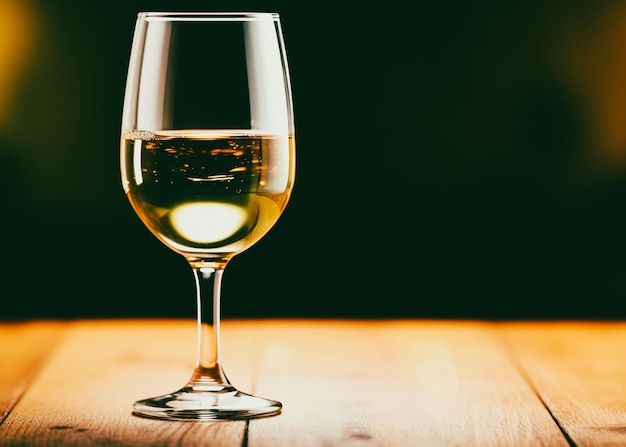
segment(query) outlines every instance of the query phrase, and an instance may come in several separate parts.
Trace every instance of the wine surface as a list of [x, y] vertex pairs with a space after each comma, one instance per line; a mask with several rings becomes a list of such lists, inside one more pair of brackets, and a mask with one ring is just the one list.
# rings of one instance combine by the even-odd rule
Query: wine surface
[[122, 172], [124, 187], [135, 211], [152, 232], [172, 249], [184, 255], [201, 257], [207, 255], [231, 256], [244, 250], [259, 240], [277, 221], [288, 200], [293, 181], [293, 158], [289, 156], [293, 148], [293, 140], [290, 136], [250, 135], [229, 130], [224, 132], [173, 132], [166, 134], [154, 134], [147, 132], [131, 132], [124, 136], [122, 142]]

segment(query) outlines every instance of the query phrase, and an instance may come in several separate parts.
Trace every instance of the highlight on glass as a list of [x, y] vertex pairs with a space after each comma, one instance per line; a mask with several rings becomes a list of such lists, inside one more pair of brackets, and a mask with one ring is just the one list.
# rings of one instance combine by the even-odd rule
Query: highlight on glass
[[[230, 259], [258, 242], [276, 223], [287, 204], [294, 185], [295, 165], [294, 117], [289, 73], [279, 14], [273, 13], [188, 13], [146, 12], [138, 14], [129, 63], [122, 118], [120, 162], [123, 188], [137, 216], [156, 238], [188, 261], [195, 280], [198, 323], [198, 347], [196, 365], [188, 382], [177, 391], [139, 401], [134, 404], [134, 414], [145, 417], [179, 420], [245, 419], [276, 414], [282, 410], [280, 402], [240, 391], [228, 381], [220, 360], [220, 320], [221, 278]], [[259, 298], [268, 291], [258, 290]]]

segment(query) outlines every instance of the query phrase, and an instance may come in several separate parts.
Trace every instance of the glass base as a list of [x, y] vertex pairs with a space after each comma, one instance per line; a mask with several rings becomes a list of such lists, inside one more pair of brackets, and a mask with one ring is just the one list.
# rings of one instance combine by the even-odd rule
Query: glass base
[[174, 393], [147, 399], [135, 402], [133, 414], [144, 417], [171, 420], [187, 420], [240, 419], [248, 419], [268, 416], [280, 413], [283, 405], [279, 402], [250, 395], [239, 391], [232, 387], [213, 389], [209, 387], [186, 387]]

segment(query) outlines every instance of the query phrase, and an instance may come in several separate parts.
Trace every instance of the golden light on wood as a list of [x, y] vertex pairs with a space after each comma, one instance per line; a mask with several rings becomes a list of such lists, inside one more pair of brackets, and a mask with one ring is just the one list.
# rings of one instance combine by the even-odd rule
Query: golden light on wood
[[205, 445], [208, 439], [212, 445], [283, 446], [353, 445], [510, 446], [626, 445], [626, 364], [621, 353], [626, 342], [626, 324], [591, 322], [511, 322], [398, 320], [376, 321], [329, 320], [252, 320], [223, 322], [224, 363], [229, 366], [229, 377], [241, 386], [242, 390], [280, 398], [284, 405], [282, 415], [250, 421], [176, 422], [152, 420], [131, 416], [132, 402], [140, 397], [173, 389], [188, 378], [195, 349], [195, 322], [191, 320], [97, 321], [10, 323], [0, 324], [0, 445]]

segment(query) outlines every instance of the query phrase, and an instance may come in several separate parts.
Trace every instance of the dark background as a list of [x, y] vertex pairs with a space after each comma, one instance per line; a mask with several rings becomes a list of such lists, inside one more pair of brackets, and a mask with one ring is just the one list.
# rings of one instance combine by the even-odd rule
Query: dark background
[[625, 318], [626, 314], [626, 5], [622, 2], [597, 1], [485, 2], [316, 2], [313, 6], [295, 1], [127, 1], [110, 3], [32, 0], [5, 0], [0, 12], [11, 32], [0, 33], [0, 68], [13, 74], [0, 80], [0, 153], [1, 221], [0, 320], [95, 317], [193, 317], [195, 310], [192, 274], [185, 260], [159, 243], [137, 219], [123, 193], [118, 171], [119, 134], [124, 85], [136, 12], [144, 10], [273, 11], [281, 13], [292, 79], [296, 121], [297, 177], [293, 198], [276, 227], [258, 244], [233, 259], [224, 276], [223, 317], [588, 318]]

